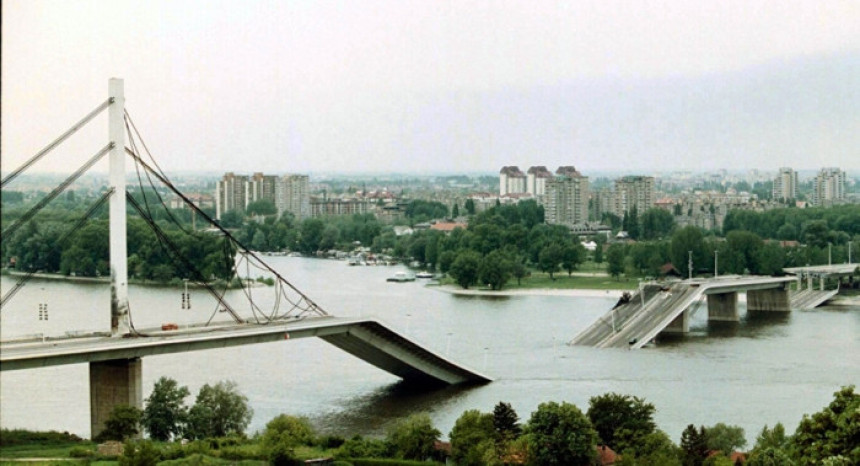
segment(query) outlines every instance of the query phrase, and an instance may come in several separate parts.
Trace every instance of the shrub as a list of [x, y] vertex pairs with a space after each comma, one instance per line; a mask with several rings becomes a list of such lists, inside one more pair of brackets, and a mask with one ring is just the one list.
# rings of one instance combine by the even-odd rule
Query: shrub
[[123, 453], [118, 459], [120, 466], [152, 466], [157, 464], [162, 458], [159, 450], [151, 441], [145, 440], [137, 442], [127, 441], [124, 445]]
[[73, 458], [87, 458], [95, 456], [96, 452], [88, 448], [80, 446], [72, 447], [69, 452], [69, 456]]

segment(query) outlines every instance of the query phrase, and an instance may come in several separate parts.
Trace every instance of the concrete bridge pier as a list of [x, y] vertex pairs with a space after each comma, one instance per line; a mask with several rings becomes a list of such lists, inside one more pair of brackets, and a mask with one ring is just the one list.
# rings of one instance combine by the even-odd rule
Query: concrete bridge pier
[[707, 295], [708, 311], [708, 321], [722, 321], [739, 322], [739, 314], [737, 304], [737, 292], [728, 292], [730, 293], [711, 294]]
[[91, 437], [95, 438], [105, 428], [105, 423], [115, 406], [123, 404], [142, 409], [142, 362], [139, 358], [90, 362], [89, 370], [90, 380]]
[[662, 330], [661, 333], [677, 334], [689, 332], [689, 310], [685, 309], [684, 311], [680, 313], [677, 317]]
[[762, 290], [747, 290], [747, 307], [748, 311], [768, 311], [791, 312], [789, 293], [787, 289], [766, 289]]

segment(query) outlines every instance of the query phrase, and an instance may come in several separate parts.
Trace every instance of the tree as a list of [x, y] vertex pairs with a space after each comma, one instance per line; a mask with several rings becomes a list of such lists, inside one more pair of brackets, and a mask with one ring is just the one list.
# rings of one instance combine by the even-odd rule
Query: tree
[[553, 274], [558, 270], [563, 257], [563, 248], [559, 245], [554, 243], [546, 246], [541, 249], [539, 255], [539, 266], [542, 271], [549, 274], [550, 278], [554, 280]]
[[786, 452], [780, 449], [772, 447], [768, 447], [760, 451], [754, 451], [750, 456], [745, 466], [794, 466], [795, 464], [791, 459]]
[[511, 262], [508, 257], [499, 250], [496, 250], [491, 252], [481, 260], [479, 268], [479, 278], [480, 282], [490, 285], [492, 290], [499, 290], [507, 283], [511, 276]]
[[613, 244], [608, 248], [607, 255], [607, 272], [617, 280], [624, 271], [624, 254], [623, 245], [619, 244]]
[[225, 228], [238, 228], [242, 226], [243, 220], [243, 214], [236, 210], [230, 210], [221, 214], [219, 221], [219, 225]]
[[93, 439], [100, 442], [110, 440], [122, 441], [128, 438], [135, 436], [139, 433], [139, 425], [143, 411], [135, 407], [123, 404], [119, 404], [113, 408], [104, 424], [104, 429]]
[[484, 464], [483, 457], [488, 446], [492, 444], [495, 432], [493, 425], [493, 415], [484, 413], [477, 410], [466, 410], [457, 420], [449, 435], [452, 449], [451, 455], [456, 464], [466, 466], [480, 466]]
[[153, 466], [162, 460], [159, 449], [150, 441], [146, 440], [134, 442], [129, 440], [124, 443], [122, 454], [118, 457], [118, 464], [121, 466]]
[[743, 428], [736, 426], [732, 426], [722, 423], [718, 423], [713, 426], [706, 429], [706, 445], [709, 450], [719, 451], [727, 456], [736, 450], [741, 449], [746, 446], [746, 440]]
[[476, 211], [475, 206], [474, 200], [470, 198], [468, 198], [464, 203], [464, 208], [469, 215], [474, 215]]
[[520, 436], [522, 432], [522, 428], [519, 422], [519, 416], [513, 408], [510, 403], [504, 402], [500, 402], [494, 407], [493, 414], [493, 425], [497, 438], [503, 440], [511, 440]]
[[708, 453], [706, 442], [706, 435], [705, 428], [702, 426], [697, 430], [694, 425], [689, 424], [682, 433], [680, 445], [682, 453], [682, 462], [684, 466], [701, 466]]
[[810, 416], [805, 415], [799, 424], [791, 441], [790, 448], [798, 464], [820, 464], [832, 457], [843, 456], [847, 461], [843, 464], [860, 464], [860, 405], [860, 393], [855, 393], [854, 386], [847, 386], [834, 393], [834, 400], [821, 411]]
[[517, 285], [521, 285], [521, 279], [529, 275], [529, 271], [524, 262], [526, 258], [518, 257], [511, 261], [511, 275], [517, 279]]
[[459, 206], [456, 202], [453, 206], [452, 211], [452, 217], [456, 219], [460, 215]]
[[[646, 403], [643, 399], [633, 396], [614, 393], [607, 393], [590, 398], [587, 415], [602, 442], [619, 452], [627, 446], [635, 446], [639, 444], [639, 439], [654, 432], [656, 428], [653, 418], [655, 407], [650, 403]], [[618, 434], [624, 431], [625, 442], [629, 445], [619, 445], [616, 441]]]
[[640, 239], [649, 240], [653, 240], [668, 236], [675, 227], [674, 218], [672, 214], [666, 210], [659, 208], [652, 208], [647, 210], [642, 214], [640, 222], [642, 235]]
[[532, 414], [527, 427], [529, 446], [529, 463], [537, 465], [588, 465], [596, 455], [597, 434], [588, 419], [575, 405], [564, 402], [560, 404], [553, 402], [539, 404], [537, 410]]
[[264, 448], [270, 448], [279, 443], [284, 443], [292, 447], [311, 444], [314, 437], [314, 432], [309, 422], [306, 418], [282, 414], [277, 416], [268, 422], [262, 436], [261, 442]]
[[248, 204], [246, 208], [246, 213], [251, 216], [260, 215], [273, 215], [277, 214], [277, 209], [274, 203], [271, 200], [262, 199], [255, 201]]
[[778, 423], [770, 430], [766, 424], [756, 439], [756, 443], [754, 447], [754, 451], [762, 451], [769, 448], [780, 449], [785, 449], [788, 445], [789, 438], [786, 435], [784, 427], [781, 423]]
[[155, 382], [153, 390], [149, 397], [145, 400], [146, 406], [143, 412], [141, 422], [149, 437], [158, 441], [168, 441], [172, 437], [181, 435], [188, 418], [188, 410], [184, 401], [189, 394], [188, 388], [184, 386], [180, 387], [174, 379], [162, 377]]
[[479, 270], [481, 258], [476, 251], [466, 250], [459, 253], [457, 257], [452, 264], [448, 272], [451, 276], [462, 288], [466, 289], [470, 286], [476, 283], [479, 276]]
[[585, 249], [579, 242], [567, 244], [563, 247], [562, 262], [562, 267], [567, 271], [569, 276], [571, 276], [573, 271], [577, 269], [579, 265], [583, 262], [585, 255]]
[[266, 454], [271, 464], [276, 466], [298, 464], [303, 464], [296, 460], [295, 447], [302, 445], [310, 445], [313, 440], [313, 431], [308, 421], [304, 418], [297, 417], [281, 414], [268, 422], [262, 436], [261, 443], [262, 449]]
[[305, 220], [301, 223], [299, 246], [303, 253], [312, 254], [316, 252], [319, 248], [325, 226], [323, 222], [319, 219], [314, 218], [310, 218]]
[[693, 264], [694, 268], [703, 264], [712, 262], [706, 259], [706, 254], [704, 246], [704, 240], [702, 232], [698, 227], [692, 226], [688, 226], [677, 230], [673, 233], [670, 245], [670, 258], [674, 266], [684, 277], [688, 276], [689, 270], [689, 252], [692, 251]]
[[434, 444], [438, 439], [441, 433], [433, 426], [428, 413], [412, 414], [407, 418], [397, 423], [388, 434], [387, 439], [392, 446], [397, 457], [405, 459], [424, 460], [432, 456], [434, 449]]
[[212, 386], [206, 384], [200, 389], [194, 405], [189, 412], [189, 437], [196, 439], [211, 437], [220, 437], [232, 433], [242, 434], [250, 422], [253, 412], [247, 403], [247, 397], [238, 392], [236, 384], [231, 381], [224, 381]]

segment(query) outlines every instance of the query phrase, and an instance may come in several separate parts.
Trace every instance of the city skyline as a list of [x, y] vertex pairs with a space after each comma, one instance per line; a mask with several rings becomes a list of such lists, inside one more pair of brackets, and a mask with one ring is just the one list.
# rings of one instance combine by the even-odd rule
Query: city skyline
[[[860, 31], [860, 7], [853, 2], [726, 2], [706, 6], [676, 2], [619, 7], [602, 1], [571, 4], [371, 2], [361, 4], [252, 2], [249, 6], [212, 2], [23, 2], [3, 2], [2, 81], [2, 170], [8, 173], [106, 98], [108, 77], [123, 77], [128, 110], [159, 162], [170, 172], [210, 168], [216, 173], [253, 165], [255, 171], [317, 173], [452, 173], [489, 172], [504, 165], [574, 165], [585, 173], [613, 172], [640, 173], [757, 169], [775, 173], [783, 165], [802, 173], [836, 165], [850, 174], [860, 169]], [[38, 171], [70, 172], [100, 147], [106, 138], [106, 123], [100, 118], [33, 168]]]

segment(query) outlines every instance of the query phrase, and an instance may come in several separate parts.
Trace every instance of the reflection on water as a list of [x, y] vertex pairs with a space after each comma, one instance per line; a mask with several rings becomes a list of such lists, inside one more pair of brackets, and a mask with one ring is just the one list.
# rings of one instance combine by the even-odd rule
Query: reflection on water
[[[509, 401], [525, 421], [541, 401], [569, 401], [586, 410], [589, 397], [611, 391], [642, 396], [657, 407], [656, 423], [677, 441], [685, 425], [723, 422], [743, 426], [751, 442], [763, 425], [782, 422], [791, 430], [803, 414], [820, 410], [841, 385], [860, 383], [860, 309], [781, 313], [746, 313], [742, 305], [740, 323], [709, 323], [704, 306], [693, 315], [690, 335], [660, 338], [656, 346], [637, 351], [567, 346], [568, 341], [614, 305], [615, 299], [544, 296], [481, 297], [451, 295], [418, 282], [398, 284], [385, 282], [398, 268], [385, 267], [350, 267], [335, 261], [274, 257], [269, 262], [325, 310], [337, 316], [373, 316], [436, 352], [494, 377], [494, 383], [477, 387], [419, 391], [317, 338], [144, 358], [143, 367], [144, 390], [147, 394], [160, 376], [172, 377], [195, 393], [204, 384], [226, 379], [235, 380], [255, 411], [251, 431], [261, 429], [269, 419], [281, 413], [307, 416], [323, 432], [342, 434], [382, 434], [396, 419], [426, 410], [442, 433], [447, 435], [459, 414], [470, 408], [489, 412], [498, 401]], [[65, 430], [89, 436], [89, 418], [87, 365], [72, 366], [0, 373], [0, 425], [16, 427]], [[109, 291], [106, 286], [33, 281], [0, 313], [0, 336], [37, 333], [62, 334], [71, 329], [103, 330], [109, 327]], [[207, 320], [215, 304], [201, 289], [192, 291], [193, 309], [181, 310], [181, 290], [132, 286], [129, 293], [136, 326], [145, 327], [173, 321], [181, 325]], [[274, 303], [268, 288], [253, 289], [254, 300], [262, 307]], [[237, 311], [250, 314], [239, 290], [226, 294]], [[47, 303], [51, 316], [48, 322], [38, 320], [38, 305]], [[4, 290], [12, 282], [1, 277]]]

